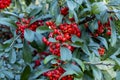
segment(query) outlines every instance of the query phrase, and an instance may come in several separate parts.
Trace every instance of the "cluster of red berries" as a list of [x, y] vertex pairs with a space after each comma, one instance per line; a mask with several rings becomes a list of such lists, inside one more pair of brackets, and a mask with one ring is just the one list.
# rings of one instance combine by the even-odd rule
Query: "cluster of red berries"
[[68, 10], [70, 9], [67, 7], [62, 7], [60, 11], [61, 14], [65, 16], [69, 13]]
[[8, 7], [9, 5], [10, 7], [11, 1], [12, 0], [0, 0], [0, 9], [3, 9]]
[[102, 34], [103, 33], [104, 33], [108, 36], [112, 35], [111, 34], [111, 32], [110, 21], [108, 19], [108, 22], [104, 24], [102, 24], [99, 20], [98, 23], [98, 28], [95, 33], [96, 34], [92, 34], [96, 37]]
[[103, 56], [101, 55], [104, 55], [105, 51], [105, 48], [103, 47], [101, 47], [98, 49], [99, 55]]
[[[49, 77], [49, 80], [59, 80], [60, 77], [65, 71], [62, 67], [58, 67], [57, 69], [45, 72], [43, 75]], [[69, 76], [62, 77], [61, 80], [73, 80], [73, 76], [71, 75], [67, 75]]]
[[68, 43], [71, 43], [71, 36], [74, 35], [78, 36], [79, 38], [81, 36], [81, 32], [76, 23], [66, 24], [68, 23], [61, 24], [58, 26], [56, 26], [54, 22], [50, 21], [45, 23], [47, 24], [46, 25], [50, 27], [50, 28], [54, 31], [49, 34], [49, 38], [53, 38], [56, 39], [56, 42], [52, 42], [48, 41], [46, 37], [43, 37], [43, 42], [50, 47], [49, 48], [49, 49], [51, 53], [55, 55], [60, 56], [60, 46], [66, 47], [70, 50], [73, 51], [74, 49], [75, 48]]
[[18, 27], [16, 31], [17, 35], [18, 33], [22, 33], [21, 37], [22, 36], [23, 38], [24, 34], [24, 30], [26, 29], [29, 29], [33, 31], [35, 31], [37, 27], [44, 25], [42, 20], [39, 20], [31, 24], [30, 25], [30, 20], [31, 22], [32, 18], [27, 19], [23, 18], [21, 19], [17, 22], [16, 23], [17, 27]]

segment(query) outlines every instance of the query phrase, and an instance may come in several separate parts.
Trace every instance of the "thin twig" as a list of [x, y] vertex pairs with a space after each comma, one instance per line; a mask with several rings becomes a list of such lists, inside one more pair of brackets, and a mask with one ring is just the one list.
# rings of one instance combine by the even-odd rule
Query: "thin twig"
[[12, 47], [16, 40], [20, 37], [21, 33], [20, 34], [16, 36], [16, 37], [12, 42], [10, 46], [10, 49]]
[[101, 63], [103, 62], [98, 63], [94, 63], [88, 62], [84, 62], [85, 64], [92, 65], [101, 65], [110, 66], [114, 66], [114, 64], [108, 63], [109, 64], [105, 63]]

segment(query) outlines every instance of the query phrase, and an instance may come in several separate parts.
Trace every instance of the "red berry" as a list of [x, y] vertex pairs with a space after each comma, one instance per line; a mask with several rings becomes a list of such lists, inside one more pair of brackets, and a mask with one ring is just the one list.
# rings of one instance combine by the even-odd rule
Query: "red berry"
[[69, 8], [67, 7], [63, 7], [62, 9], [61, 7], [60, 13], [65, 16], [69, 13], [68, 12]]

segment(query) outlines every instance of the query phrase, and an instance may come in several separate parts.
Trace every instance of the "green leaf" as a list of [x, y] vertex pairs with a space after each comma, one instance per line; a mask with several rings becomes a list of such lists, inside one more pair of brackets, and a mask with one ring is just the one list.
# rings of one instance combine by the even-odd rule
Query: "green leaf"
[[51, 70], [52, 69], [44, 69], [40, 70], [37, 70], [33, 75], [32, 79], [30, 80], [34, 80], [35, 79], [44, 73]]
[[29, 15], [27, 16], [31, 17], [35, 16], [37, 14], [41, 11], [41, 7], [37, 7], [39, 6], [36, 7], [32, 10], [31, 11]]
[[24, 44], [23, 51], [23, 58], [26, 63], [31, 63], [32, 59], [32, 52], [31, 48], [25, 40], [24, 39], [24, 43], [23, 46]]
[[2, 13], [13, 16], [18, 18], [20, 17], [16, 14], [11, 12], [6, 11]]
[[35, 33], [35, 39], [34, 37], [35, 43], [32, 44], [34, 44], [36, 49], [40, 52], [44, 51], [46, 48], [46, 47], [42, 40], [43, 37], [44, 36], [39, 33]]
[[75, 0], [75, 2], [77, 2], [80, 6], [82, 4], [83, 0]]
[[55, 38], [49, 38], [48, 41], [51, 42], [57, 42]]
[[94, 80], [102, 80], [102, 72], [100, 71], [101, 70], [94, 66], [91, 66], [93, 73], [94, 76]]
[[85, 66], [83, 62], [79, 59], [75, 58], [72, 59], [81, 67], [83, 71], [85, 70]]
[[90, 25], [89, 29], [90, 29], [91, 32], [93, 32], [98, 29], [98, 25], [97, 20], [94, 20]]
[[117, 72], [116, 80], [119, 80], [120, 78], [120, 71]]
[[66, 47], [62, 47], [60, 48], [61, 60], [66, 61], [70, 61], [72, 59], [72, 55], [71, 51], [67, 48]]
[[50, 55], [48, 56], [44, 59], [44, 64], [46, 64], [53, 59], [57, 57], [53, 55]]
[[1, 71], [0, 76], [0, 78], [5, 78], [5, 73], [4, 75]]
[[88, 55], [90, 55], [90, 52], [86, 44], [84, 44], [83, 47], [81, 47], [84, 52]]
[[105, 38], [98, 36], [97, 39], [102, 42], [102, 43], [106, 48], [107, 50], [108, 48], [108, 44]]
[[120, 58], [118, 58], [115, 56], [111, 58], [116, 61], [117, 65], [119, 65], [120, 67]]
[[51, 32], [52, 30], [47, 26], [41, 26], [37, 28], [36, 31], [38, 33], [42, 33]]
[[12, 50], [9, 57], [10, 63], [14, 64], [16, 61], [16, 52], [13, 48]]
[[73, 35], [71, 39], [71, 40], [73, 43], [78, 42], [84, 43], [83, 42], [83, 40], [82, 40], [78, 37], [75, 35]]
[[110, 69], [108, 69], [107, 71], [113, 79], [114, 78], [116, 77], [116, 71], [112, 68]]
[[77, 5], [74, 1], [70, 0], [67, 0], [67, 4], [70, 10], [73, 11], [77, 6]]
[[104, 75], [104, 79], [107, 80], [112, 80], [112, 78], [108, 72], [106, 71], [102, 71], [103, 75]]
[[115, 28], [116, 27], [114, 23], [111, 21], [110, 20], [111, 31], [112, 35], [111, 33], [111, 46], [114, 46], [116, 44], [117, 40], [117, 36]]
[[16, 26], [8, 21], [6, 20], [0, 19], [0, 24], [5, 25], [8, 27], [14, 27], [15, 29]]
[[13, 73], [10, 71], [3, 71], [3, 75], [4, 73], [5, 75], [8, 79], [13, 79], [14, 77]]
[[92, 13], [95, 14], [99, 14], [99, 13], [104, 11], [108, 9], [104, 2], [96, 2], [94, 3], [93, 3], [91, 7], [92, 7]]
[[75, 18], [75, 22], [78, 23], [78, 17], [76, 12], [74, 11], [76, 10], [71, 11], [73, 12]]
[[60, 25], [62, 23], [63, 15], [59, 14], [57, 17], [56, 21], [56, 25]]
[[27, 41], [32, 42], [34, 39], [34, 32], [32, 30], [26, 29], [25, 28], [24, 36]]
[[21, 75], [20, 80], [28, 80], [29, 77], [31, 72], [31, 69], [29, 65], [26, 65], [26, 66], [23, 71]]
[[51, 3], [50, 6], [50, 11], [52, 15], [57, 17], [58, 15], [58, 1], [57, 0], [53, 0], [49, 3]]

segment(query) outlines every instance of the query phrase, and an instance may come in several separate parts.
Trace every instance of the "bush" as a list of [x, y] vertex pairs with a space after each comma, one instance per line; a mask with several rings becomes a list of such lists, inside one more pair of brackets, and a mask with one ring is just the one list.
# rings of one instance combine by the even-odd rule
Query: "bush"
[[119, 4], [120, 4], [119, 0], [61, 0], [43, 0], [45, 1], [37, 0], [5, 0], [7, 1], [1, 0], [0, 3], [0, 32], [1, 30], [0, 37], [1, 37], [0, 42], [0, 80], [58, 80], [119, 80], [120, 72], [120, 15], [119, 8], [120, 8]]

